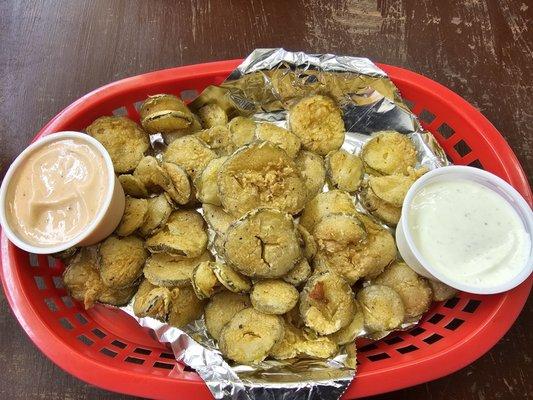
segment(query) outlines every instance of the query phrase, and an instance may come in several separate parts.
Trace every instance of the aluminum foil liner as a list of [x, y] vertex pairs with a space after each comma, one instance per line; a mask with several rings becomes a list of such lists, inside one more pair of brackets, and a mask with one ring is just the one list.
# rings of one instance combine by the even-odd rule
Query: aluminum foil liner
[[[419, 165], [432, 169], [449, 164], [445, 155], [431, 134], [425, 131], [403, 101], [398, 90], [385, 73], [368, 59], [328, 54], [314, 55], [277, 49], [258, 49], [251, 53], [220, 86], [207, 87], [189, 106], [195, 111], [207, 103], [217, 103], [232, 117], [239, 115], [249, 116], [257, 121], [268, 121], [287, 128], [287, 109], [301, 97], [312, 94], [325, 94], [336, 99], [342, 109], [346, 130], [346, 137], [342, 148], [356, 154], [375, 131], [394, 130], [409, 136], [416, 145]], [[159, 340], [170, 344], [177, 360], [196, 370], [216, 399], [339, 399], [355, 376], [356, 352], [354, 343], [343, 347], [337, 356], [328, 360], [302, 359], [281, 361], [267, 360], [255, 366], [232, 364], [224, 360], [215, 343], [207, 334], [203, 318], [179, 329], [151, 318], [139, 318], [135, 316], [131, 304], [121, 309], [134, 317], [143, 327], [151, 328]], [[160, 153], [165, 146], [160, 134], [150, 137], [154, 153]], [[362, 329], [358, 336], [378, 340], [391, 332], [368, 332]], [[219, 259], [214, 243], [216, 235], [210, 230], [210, 250]], [[407, 329], [417, 324], [417, 320], [405, 322], [399, 330]], [[359, 202], [356, 207], [363, 212], [367, 212]]]

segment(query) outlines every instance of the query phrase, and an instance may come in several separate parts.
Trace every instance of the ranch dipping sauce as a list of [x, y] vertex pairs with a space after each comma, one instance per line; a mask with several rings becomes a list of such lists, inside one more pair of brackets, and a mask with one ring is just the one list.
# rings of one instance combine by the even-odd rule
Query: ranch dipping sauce
[[110, 188], [108, 183], [109, 177], [104, 158], [101, 153], [88, 142], [77, 138], [64, 138], [49, 142], [31, 151], [22, 162], [14, 173], [8, 186], [5, 200], [6, 204], [6, 217], [9, 225], [16, 235], [28, 243], [35, 246], [46, 247], [68, 242], [84, 231], [95, 218], [102, 206]]
[[466, 179], [450, 179], [431, 182], [421, 188], [413, 197], [409, 210], [409, 229], [416, 248], [424, 258], [436, 271], [456, 281], [480, 288], [496, 286], [522, 271], [530, 255], [531, 239], [519, 215], [512, 205], [497, 193], [480, 183]]

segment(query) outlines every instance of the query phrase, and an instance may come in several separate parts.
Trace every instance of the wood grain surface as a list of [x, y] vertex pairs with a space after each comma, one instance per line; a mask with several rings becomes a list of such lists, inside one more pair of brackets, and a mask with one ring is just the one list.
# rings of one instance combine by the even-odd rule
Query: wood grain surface
[[[113, 1], [30, 1], [0, 0], [0, 175], [42, 125], [63, 108], [87, 92], [111, 81], [141, 73], [174, 66], [241, 57], [258, 47], [283, 47], [287, 49], [366, 56], [376, 61], [402, 66], [423, 74], [451, 88], [480, 109], [510, 143], [531, 180], [533, 169], [533, 2], [529, 0], [425, 0], [259, 1]], [[375, 399], [528, 399], [533, 396], [532, 351], [533, 303], [531, 299], [510, 331], [491, 351], [468, 367], [442, 379], [398, 392], [380, 396]], [[35, 348], [15, 319], [2, 293], [0, 300], [0, 399], [124, 399], [130, 397], [106, 392], [86, 384], [60, 370]]]

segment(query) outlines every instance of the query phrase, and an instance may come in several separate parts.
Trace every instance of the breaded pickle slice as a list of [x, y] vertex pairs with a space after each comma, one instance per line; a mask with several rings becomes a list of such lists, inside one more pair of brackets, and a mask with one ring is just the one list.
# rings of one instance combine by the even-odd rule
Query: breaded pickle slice
[[149, 149], [150, 144], [148, 134], [141, 129], [135, 122], [125, 117], [111, 116], [105, 116], [99, 118], [86, 128], [87, 133], [99, 141], [107, 150], [112, 160], [114, 168], [116, 173], [125, 173], [134, 170], [139, 162], [143, 157], [145, 152]]
[[124, 306], [128, 304], [137, 290], [137, 285], [135, 284], [131, 286], [123, 288], [117, 289], [110, 288], [102, 284], [102, 289], [98, 297], [98, 302], [101, 303], [118, 307]]
[[100, 263], [99, 267], [102, 280], [105, 285], [114, 289], [118, 289], [133, 285], [136, 280], [141, 276], [143, 267], [148, 254], [144, 248], [143, 241], [135, 236], [129, 236], [120, 238], [115, 236], [111, 236], [101, 243], [99, 250], [100, 258]]
[[262, 280], [255, 283], [250, 294], [250, 297], [253, 307], [257, 310], [267, 314], [275, 314], [280, 315], [284, 314], [293, 308], [297, 303], [300, 295], [294, 286], [282, 280], [276, 279], [271, 279], [267, 280]]
[[312, 272], [311, 266], [306, 258], [302, 258], [296, 265], [293, 269], [288, 272], [282, 279], [286, 282], [296, 287], [300, 286], [307, 281]]
[[366, 143], [363, 148], [361, 153], [361, 157], [365, 165], [365, 169], [368, 173], [372, 173], [380, 175], [401, 174], [406, 174], [409, 167], [414, 167], [417, 160], [416, 150], [412, 141], [407, 136], [394, 131], [385, 131], [376, 133], [375, 137]]
[[141, 159], [134, 172], [133, 176], [139, 179], [140, 182], [151, 192], [156, 192], [169, 186], [170, 182], [169, 177], [159, 164], [156, 158], [152, 156], [146, 156]]
[[95, 246], [88, 248], [83, 248], [78, 252], [74, 258], [70, 259], [63, 274], [63, 281], [66, 288], [70, 295], [76, 300], [83, 302], [85, 309], [92, 307], [97, 300], [103, 286], [97, 267], [97, 255]]
[[399, 294], [389, 286], [374, 284], [361, 289], [357, 294], [357, 299], [361, 305], [364, 316], [365, 326], [372, 332], [388, 331], [398, 328], [403, 322], [405, 315], [405, 311], [403, 303]]
[[244, 276], [237, 272], [229, 266], [222, 263], [214, 262], [209, 265], [220, 283], [227, 289], [232, 292], [239, 293], [249, 292], [251, 290], [252, 286], [248, 278]]
[[402, 262], [394, 262], [385, 269], [375, 280], [376, 283], [388, 286], [395, 290], [400, 296], [404, 305], [406, 318], [413, 318], [422, 314], [428, 310], [432, 300], [432, 291], [426, 280], [419, 276], [406, 264]]
[[321, 192], [326, 180], [326, 171], [322, 157], [317, 154], [307, 151], [301, 150], [295, 159], [295, 162], [304, 180], [305, 185], [307, 189], [307, 199], [311, 199]]
[[433, 297], [433, 301], [439, 302], [448, 300], [454, 297], [458, 292], [458, 290], [447, 285], [441, 282], [433, 280], [427, 280], [432, 290]]
[[197, 211], [191, 210], [176, 210], [169, 216], [168, 220], [163, 229], [147, 239], [145, 245], [153, 253], [158, 253], [165, 252], [174, 256], [186, 258], [192, 258], [200, 256], [206, 249], [208, 239], [203, 218]]
[[169, 186], [164, 189], [174, 202], [181, 205], [185, 205], [191, 200], [192, 194], [192, 188], [187, 174], [183, 168], [175, 164], [167, 162], [163, 162], [161, 166], [166, 173], [169, 179]]
[[218, 291], [221, 287], [220, 283], [213, 271], [213, 269], [211, 266], [212, 261], [203, 261], [195, 267], [192, 273], [191, 280], [192, 286], [196, 294], [199, 299], [208, 299]]
[[124, 175], [119, 175], [118, 179], [121, 184], [126, 195], [127, 195], [139, 198], [146, 197], [148, 196], [148, 190], [144, 185], [139, 178], [131, 174], [122, 174]]
[[192, 286], [185, 286], [183, 287], [178, 287], [171, 289], [171, 303], [168, 318], [168, 323], [173, 326], [178, 327], [182, 327], [199, 318], [202, 316], [204, 309], [204, 302], [196, 297]]
[[256, 127], [256, 123], [252, 119], [245, 117], [237, 116], [230, 121], [228, 125], [230, 132], [230, 137], [232, 141], [236, 148], [244, 146], [250, 143], [254, 140], [254, 136]]
[[381, 200], [395, 207], [402, 207], [404, 199], [409, 189], [418, 177], [413, 174], [407, 176], [403, 175], [372, 176], [368, 180], [368, 186], [372, 193]]
[[256, 129], [255, 134], [257, 139], [270, 142], [276, 145], [282, 149], [292, 158], [296, 157], [300, 149], [301, 145], [300, 139], [294, 134], [288, 130], [271, 123], [258, 123]]
[[366, 209], [374, 216], [378, 218], [388, 225], [395, 227], [399, 221], [401, 214], [401, 207], [397, 207], [390, 204], [378, 198], [370, 188], [364, 188], [360, 194], [360, 198], [361, 202]]
[[247, 276], [261, 278], [274, 278], [283, 276], [292, 269], [301, 258], [301, 251], [296, 229], [294, 222], [290, 215], [276, 210], [264, 208], [252, 211], [230, 226], [226, 234], [224, 246], [226, 261], [238, 271]]
[[357, 155], [349, 153], [346, 151], [341, 149], [330, 152], [326, 157], [325, 160], [329, 186], [332, 188], [338, 189], [353, 193], [358, 190], [361, 184], [364, 173], [363, 162]]
[[138, 232], [145, 237], [155, 233], [163, 227], [167, 221], [172, 211], [172, 208], [167, 198], [164, 194], [159, 195], [159, 196], [147, 199], [148, 208], [146, 217]]
[[297, 226], [300, 241], [300, 245], [302, 249], [303, 254], [307, 260], [312, 260], [318, 251], [318, 247], [316, 242], [313, 236], [308, 232], [306, 228], [299, 224]]
[[228, 117], [225, 111], [218, 105], [214, 103], [203, 105], [198, 111], [197, 114], [199, 117], [203, 128], [206, 129], [219, 126], [225, 126], [228, 122]]
[[324, 337], [307, 335], [303, 330], [295, 327], [289, 323], [285, 323], [283, 339], [272, 348], [269, 354], [273, 359], [282, 360], [299, 357], [306, 357], [323, 359], [328, 358], [337, 353], [339, 347], [330, 338]]
[[231, 154], [236, 148], [231, 139], [229, 128], [224, 125], [222, 126], [216, 126], [206, 129], [199, 131], [193, 135], [199, 138], [208, 145], [210, 149], [214, 151], [218, 156], [225, 156]]
[[148, 280], [144, 279], [141, 283], [137, 291], [133, 305], [134, 314], [138, 317], [151, 317], [162, 321], [166, 320], [168, 315], [171, 301], [170, 291], [168, 288], [155, 286]]
[[327, 271], [313, 275], [308, 281], [300, 295], [300, 313], [306, 325], [321, 335], [327, 335], [338, 331], [342, 328], [346, 326], [352, 321], [355, 310], [354, 294], [346, 281], [338, 275], [332, 272]]
[[318, 246], [319, 251], [325, 251], [331, 253], [342, 250], [348, 246], [355, 246], [365, 239], [367, 235], [365, 227], [359, 219], [353, 214], [336, 213], [325, 216], [316, 223], [313, 229], [313, 236]]
[[190, 284], [192, 275], [195, 268], [202, 262], [211, 260], [211, 256], [209, 252], [205, 251], [201, 256], [193, 258], [181, 259], [176, 260], [173, 256], [165, 253], [160, 253], [152, 254], [146, 261], [143, 271], [145, 277], [154, 285], [167, 287], [182, 286], [186, 286]]
[[205, 219], [210, 228], [214, 230], [216, 234], [221, 235], [225, 234], [228, 229], [233, 222], [235, 222], [235, 219], [236, 218], [225, 212], [223, 208], [213, 205], [204, 203], [202, 206], [204, 219]]
[[167, 94], [157, 94], [159, 95], [150, 96], [143, 103], [140, 109], [141, 124], [147, 132], [152, 133], [160, 132], [163, 133], [170, 133], [176, 131], [183, 130], [189, 127], [193, 121], [193, 114], [188, 108], [182, 100], [175, 96]]
[[201, 202], [220, 206], [221, 204], [218, 191], [218, 173], [221, 167], [228, 157], [222, 157], [211, 160], [200, 174], [198, 174], [194, 182], [196, 189], [196, 196]]
[[220, 334], [219, 346], [222, 353], [228, 358], [234, 361], [245, 364], [251, 364], [258, 363], [265, 359], [273, 346], [283, 338], [284, 330], [283, 322], [279, 316], [261, 313], [253, 308], [247, 308], [238, 312], [222, 330]]
[[307, 192], [304, 182], [293, 160], [282, 150], [270, 142], [256, 142], [236, 151], [221, 167], [218, 174], [218, 189], [221, 202], [225, 210], [238, 217], [251, 210], [260, 207], [271, 207], [292, 214], [298, 213], [303, 207], [306, 200]]
[[163, 161], [176, 164], [184, 169], [192, 180], [204, 169], [211, 160], [217, 158], [216, 153], [208, 147], [208, 145], [200, 139], [194, 136], [184, 136], [175, 140], [168, 146], [163, 155]]
[[291, 131], [300, 138], [303, 148], [318, 154], [324, 156], [331, 151], [339, 149], [343, 144], [345, 136], [345, 129], [341, 111], [331, 98], [320, 95], [316, 95], [304, 98], [297, 103], [290, 109], [288, 118]]
[[362, 308], [357, 300], [355, 300], [355, 312], [352, 321], [346, 326], [328, 337], [332, 340], [339, 345], [344, 345], [353, 342], [359, 335], [362, 331], [364, 327], [364, 316]]
[[123, 216], [116, 230], [116, 234], [119, 236], [128, 236], [130, 235], [143, 225], [147, 217], [148, 211], [148, 201], [145, 199], [137, 199], [126, 195], [125, 208]]
[[346, 192], [338, 190], [331, 190], [331, 191], [320, 193], [311, 200], [305, 207], [298, 223], [312, 233], [315, 224], [324, 217], [330, 214], [339, 213], [355, 214], [356, 210], [353, 198]]
[[240, 311], [251, 306], [250, 300], [248, 294], [240, 294], [227, 291], [223, 291], [213, 295], [211, 299], [205, 308], [205, 313], [204, 313], [206, 329], [213, 338], [218, 341], [221, 330], [233, 317], [236, 314]]

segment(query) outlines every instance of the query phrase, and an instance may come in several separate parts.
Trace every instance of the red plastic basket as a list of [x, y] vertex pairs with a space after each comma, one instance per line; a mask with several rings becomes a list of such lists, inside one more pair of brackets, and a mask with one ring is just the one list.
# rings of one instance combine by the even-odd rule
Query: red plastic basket
[[[12, 309], [24, 329], [36, 345], [53, 361], [65, 370], [83, 380], [109, 390], [153, 398], [211, 398], [209, 391], [197, 374], [176, 362], [168, 347], [160, 343], [122, 311], [99, 306], [86, 311], [69, 297], [61, 283], [62, 264], [50, 257], [31, 255], [17, 248], [1, 235], [2, 284]], [[383, 340], [360, 347], [358, 358], [360, 363], [357, 377], [344, 395], [348, 398], [377, 394], [417, 384], [446, 375], [477, 359], [500, 339], [518, 316], [529, 294], [533, 279], [529, 279], [520, 286], [504, 294], [485, 296], [463, 293], [443, 304], [435, 305], [414, 329], [392, 335]], [[427, 129], [433, 133], [454, 163], [478, 166], [498, 175], [510, 183], [532, 204], [532, 194], [520, 164], [506, 142], [493, 126], [470, 104], [443, 86], [420, 75], [395, 67], [380, 65], [391, 77]], [[149, 95], [163, 92], [177, 94], [188, 100], [211, 84], [220, 84], [241, 60], [234, 60], [169, 69], [132, 77], [100, 88], [79, 99], [56, 116], [40, 131], [37, 137], [61, 130], [81, 130], [99, 116], [117, 113], [138, 119], [137, 105]]]

